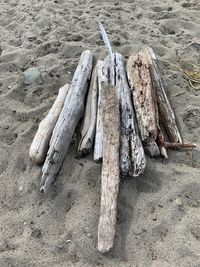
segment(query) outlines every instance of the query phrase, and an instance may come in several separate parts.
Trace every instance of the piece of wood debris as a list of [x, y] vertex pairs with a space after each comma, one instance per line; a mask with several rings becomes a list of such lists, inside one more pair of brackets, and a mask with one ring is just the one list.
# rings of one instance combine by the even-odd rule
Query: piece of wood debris
[[105, 62], [101, 60], [98, 60], [97, 63], [96, 67], [97, 67], [98, 87], [98, 100], [97, 109], [96, 128], [95, 136], [94, 151], [94, 160], [97, 162], [101, 161], [103, 156], [103, 118], [102, 97], [102, 88], [106, 83], [107, 85], [107, 79], [106, 75], [105, 70], [106, 69]]
[[102, 254], [108, 251], [112, 248], [115, 232], [116, 219], [117, 209], [117, 197], [119, 185], [119, 176], [120, 172], [119, 165], [119, 158], [120, 136], [120, 122], [119, 105], [119, 101], [117, 95], [117, 89], [113, 86], [108, 86], [103, 88], [103, 129], [104, 133], [103, 138], [103, 161], [101, 179], [101, 202], [100, 215], [98, 227], [98, 249]]
[[76, 127], [79, 121], [84, 114], [84, 104], [86, 92], [88, 87], [88, 83], [90, 79], [92, 69], [93, 61], [93, 57], [92, 52], [88, 50], [83, 52], [81, 56], [70, 87], [62, 110], [58, 120], [53, 131], [52, 137], [50, 143], [50, 145], [45, 162], [42, 171], [41, 189], [40, 187], [41, 192], [47, 192], [51, 184], [59, 172], [75, 130]]
[[150, 68], [147, 57], [145, 53], [140, 52], [138, 55], [131, 55], [128, 60], [127, 65], [127, 72], [128, 78], [132, 93], [133, 101], [135, 109], [137, 120], [138, 125], [140, 132], [141, 137], [143, 144], [146, 148], [152, 157], [159, 157], [160, 153], [159, 149], [156, 143], [158, 132], [158, 122], [159, 124], [157, 103], [155, 90], [153, 85], [150, 72]]
[[146, 47], [144, 51], [147, 55], [149, 62], [151, 75], [154, 85], [156, 92], [157, 101], [159, 113], [159, 118], [161, 126], [162, 125], [166, 132], [168, 136], [170, 142], [178, 143], [182, 143], [182, 139], [178, 128], [176, 122], [174, 113], [171, 107], [168, 99], [164, 89], [157, 65], [157, 60], [153, 50], [150, 47]]
[[48, 114], [40, 123], [36, 134], [30, 147], [29, 154], [30, 157], [33, 162], [37, 164], [41, 164], [44, 162], [48, 148], [52, 133], [55, 125], [61, 112], [67, 93], [69, 89], [69, 85], [67, 84], [60, 88], [59, 91], [58, 95], [53, 105]]
[[168, 159], [167, 150], [169, 148], [190, 148], [192, 149], [196, 147], [196, 145], [192, 143], [181, 143], [177, 142], [179, 143], [170, 142], [166, 141], [165, 137], [164, 136], [163, 131], [160, 129], [159, 128], [157, 142], [162, 156], [167, 159]]
[[[146, 161], [144, 151], [138, 130], [136, 118], [134, 112], [133, 103], [131, 97], [131, 91], [128, 82], [124, 63], [122, 55], [118, 53], [114, 53], [113, 56], [114, 60], [110, 56], [106, 58], [108, 68], [107, 72], [108, 80], [115, 84], [117, 89], [120, 106], [120, 125], [121, 129], [120, 138], [120, 166], [121, 174], [124, 175], [139, 176], [144, 170], [146, 165]], [[113, 62], [115, 63], [113, 67]]]
[[91, 151], [94, 141], [95, 132], [96, 126], [97, 108], [98, 92], [98, 84], [97, 69], [97, 65], [96, 65], [93, 70], [87, 99], [85, 112], [81, 134], [81, 140], [79, 144], [78, 151], [79, 155], [87, 154]]

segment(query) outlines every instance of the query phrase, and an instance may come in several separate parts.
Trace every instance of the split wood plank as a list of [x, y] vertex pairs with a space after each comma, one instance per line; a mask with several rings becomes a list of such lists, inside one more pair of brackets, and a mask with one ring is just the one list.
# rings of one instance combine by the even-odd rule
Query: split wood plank
[[101, 161], [103, 156], [103, 117], [102, 98], [102, 88], [108, 81], [107, 82], [107, 77], [105, 71], [106, 69], [105, 62], [101, 60], [98, 60], [97, 63], [97, 67], [98, 87], [98, 103], [97, 110], [96, 129], [95, 137], [94, 152], [94, 160], [97, 162]]
[[104, 133], [103, 138], [103, 160], [101, 180], [101, 202], [100, 215], [98, 227], [98, 249], [102, 254], [108, 251], [112, 248], [115, 232], [116, 219], [117, 211], [117, 198], [119, 186], [119, 176], [120, 172], [119, 165], [119, 158], [120, 136], [120, 122], [119, 105], [119, 101], [117, 95], [117, 89], [113, 86], [103, 87], [103, 129]]
[[96, 126], [97, 108], [98, 92], [98, 82], [97, 69], [97, 65], [96, 65], [93, 70], [87, 100], [86, 104], [86, 108], [84, 117], [82, 130], [81, 133], [81, 142], [80, 140], [78, 151], [79, 155], [87, 154], [91, 151], [94, 141], [95, 132]]

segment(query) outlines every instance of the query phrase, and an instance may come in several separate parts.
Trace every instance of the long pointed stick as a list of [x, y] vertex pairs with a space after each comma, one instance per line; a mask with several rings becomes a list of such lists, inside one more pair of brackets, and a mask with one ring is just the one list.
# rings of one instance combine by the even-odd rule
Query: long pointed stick
[[101, 180], [101, 205], [99, 222], [98, 229], [98, 250], [103, 253], [108, 251], [112, 248], [115, 232], [116, 219], [117, 209], [117, 197], [119, 185], [119, 132], [120, 122], [119, 107], [119, 103], [116, 88], [111, 86], [103, 88], [104, 97], [103, 104], [103, 125], [104, 129], [103, 144], [103, 162]]

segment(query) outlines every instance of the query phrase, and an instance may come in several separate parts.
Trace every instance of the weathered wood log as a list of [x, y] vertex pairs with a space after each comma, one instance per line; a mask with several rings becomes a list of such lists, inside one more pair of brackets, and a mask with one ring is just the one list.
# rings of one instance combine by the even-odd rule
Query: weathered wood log
[[61, 111], [69, 88], [69, 87], [68, 83], [61, 88], [60, 87], [58, 95], [53, 105], [48, 114], [40, 123], [36, 134], [30, 147], [29, 154], [30, 157], [33, 162], [37, 164], [41, 164], [44, 162], [48, 148], [52, 133]]
[[120, 121], [119, 106], [119, 102], [116, 89], [114, 86], [108, 86], [103, 88], [103, 129], [104, 133], [103, 138], [103, 160], [101, 180], [101, 202], [100, 215], [98, 227], [98, 249], [102, 254], [108, 251], [112, 248], [115, 232], [116, 219], [117, 209], [117, 197], [119, 185], [119, 175], [120, 171], [119, 166], [119, 153], [120, 139], [119, 141], [120, 133]]
[[137, 121], [141, 136], [142, 141], [144, 145], [149, 152], [151, 156], [155, 157], [159, 157], [160, 153], [156, 141], [158, 133], [158, 122], [159, 124], [158, 116], [158, 112], [156, 96], [155, 90], [152, 82], [148, 60], [146, 53], [141, 52], [137, 55], [131, 55], [128, 60], [127, 65], [127, 72], [129, 83], [132, 93], [133, 101], [136, 113]]
[[93, 70], [87, 100], [86, 104], [86, 108], [84, 117], [82, 130], [81, 133], [81, 140], [79, 144], [78, 153], [81, 155], [88, 153], [91, 151], [93, 145], [95, 132], [96, 126], [97, 109], [98, 91], [98, 83], [97, 70], [97, 66], [95, 66]]
[[106, 69], [105, 62], [101, 60], [98, 60], [97, 63], [97, 67], [98, 85], [98, 106], [97, 110], [96, 129], [95, 137], [94, 152], [94, 160], [98, 162], [99, 161], [102, 159], [103, 153], [103, 120], [102, 97], [102, 85], [103, 87], [106, 83], [107, 85], [107, 79], [106, 75], [105, 70]]
[[122, 55], [115, 53], [113, 54], [114, 62], [114, 68], [111, 58], [107, 57], [105, 60], [107, 63], [108, 68], [107, 72], [108, 80], [115, 84], [117, 89], [120, 105], [120, 122], [121, 126], [120, 145], [120, 168], [122, 175], [126, 175], [137, 176], [141, 174], [144, 170], [146, 165], [146, 161], [144, 151], [140, 137], [138, 131], [136, 118], [134, 112], [133, 103], [131, 97], [131, 93], [127, 78], [126, 72], [122, 56]]
[[89, 80], [91, 75], [93, 61], [93, 57], [92, 52], [88, 50], [83, 52], [81, 56], [70, 87], [62, 110], [58, 120], [53, 131], [52, 137], [50, 143], [50, 147], [48, 151], [47, 155], [42, 171], [43, 173], [41, 183], [41, 191], [46, 193], [50, 185], [54, 180], [59, 171], [73, 136], [76, 127], [80, 119], [83, 115], [84, 111], [84, 102]]
[[169, 141], [178, 143], [178, 142], [182, 143], [182, 139], [178, 128], [176, 122], [174, 113], [171, 107], [168, 99], [164, 89], [160, 75], [158, 69], [156, 59], [156, 57], [153, 51], [150, 47], [145, 48], [145, 53], [147, 54], [150, 66], [151, 77], [152, 77], [155, 89], [156, 89], [156, 94], [158, 106], [160, 123], [164, 128], [169, 138]]

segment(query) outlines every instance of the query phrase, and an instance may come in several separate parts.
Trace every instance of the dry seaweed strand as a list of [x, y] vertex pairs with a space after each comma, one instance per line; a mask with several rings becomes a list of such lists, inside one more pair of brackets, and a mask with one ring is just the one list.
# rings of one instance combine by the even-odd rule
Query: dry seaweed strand
[[[190, 70], [183, 66], [181, 66], [183, 62], [184, 61], [178, 60], [177, 65], [178, 65], [177, 69], [182, 73], [187, 80], [188, 80], [191, 87], [197, 90], [200, 89], [200, 70], [200, 66], [197, 65], [193, 63], [185, 63], [187, 64], [191, 66], [192, 66], [192, 70]], [[196, 86], [195, 84], [199, 84], [199, 85]]]
[[[169, 64], [170, 68], [176, 71], [178, 71], [182, 73], [184, 77], [188, 80], [191, 87], [197, 90], [199, 90], [200, 89], [200, 85], [198, 87], [198, 85], [196, 86], [195, 84], [200, 84], [200, 69], [200, 65], [192, 63], [186, 62], [180, 59], [180, 57], [179, 57], [176, 64], [173, 64], [167, 61], [162, 59], [162, 62]], [[193, 67], [193, 70], [189, 70], [185, 67], [181, 66], [183, 62]], [[156, 58], [156, 62], [159, 62], [160, 60]]]

